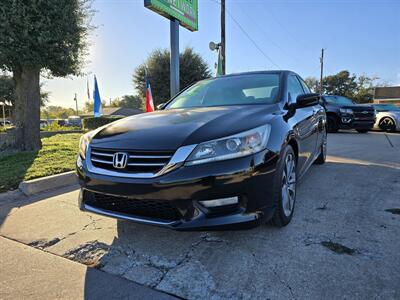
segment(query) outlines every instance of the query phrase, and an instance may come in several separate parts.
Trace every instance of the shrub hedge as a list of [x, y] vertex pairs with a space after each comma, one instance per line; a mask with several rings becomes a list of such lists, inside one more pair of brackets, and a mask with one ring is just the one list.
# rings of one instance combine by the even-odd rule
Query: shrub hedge
[[97, 128], [110, 123], [118, 120], [124, 118], [122, 117], [90, 117], [88, 118], [84, 118], [82, 121], [83, 128], [86, 130], [93, 130]]

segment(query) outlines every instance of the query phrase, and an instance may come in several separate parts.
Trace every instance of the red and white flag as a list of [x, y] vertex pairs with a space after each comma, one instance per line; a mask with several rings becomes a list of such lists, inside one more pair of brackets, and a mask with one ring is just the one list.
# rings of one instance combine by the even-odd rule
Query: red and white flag
[[146, 85], [146, 89], [145, 93], [146, 97], [146, 112], [153, 112], [154, 110], [154, 106], [152, 94], [151, 89], [151, 87], [148, 76], [147, 75], [147, 70], [145, 76]]

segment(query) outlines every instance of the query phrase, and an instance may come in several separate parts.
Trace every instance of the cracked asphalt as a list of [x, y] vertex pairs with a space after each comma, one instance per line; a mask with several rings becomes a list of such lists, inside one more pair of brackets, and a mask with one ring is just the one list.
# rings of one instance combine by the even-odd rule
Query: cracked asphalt
[[[77, 207], [78, 192], [74, 187], [25, 199], [17, 193], [11, 193], [9, 197], [0, 197], [0, 235], [4, 237], [86, 265], [177, 297], [192, 299], [318, 299], [322, 298], [379, 299], [400, 299], [400, 134], [373, 133], [363, 134], [345, 132], [328, 136], [328, 160], [325, 165], [312, 167], [299, 186], [295, 214], [291, 224], [285, 228], [279, 229], [266, 225], [246, 231], [200, 232], [176, 232], [161, 228], [141, 225], [80, 212]], [[88, 272], [85, 279], [87, 285], [94, 284]]]

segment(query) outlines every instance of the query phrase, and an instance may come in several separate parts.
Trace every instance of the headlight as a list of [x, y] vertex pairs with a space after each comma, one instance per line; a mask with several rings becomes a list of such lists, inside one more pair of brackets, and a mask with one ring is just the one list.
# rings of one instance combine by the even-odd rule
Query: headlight
[[340, 108], [340, 113], [343, 114], [353, 114], [353, 110], [351, 109]]
[[88, 146], [93, 137], [96, 133], [98, 131], [92, 131], [82, 135], [81, 139], [80, 137], [79, 148], [79, 153], [83, 160], [84, 159], [85, 159]]
[[248, 131], [227, 137], [202, 143], [195, 148], [187, 160], [186, 165], [192, 165], [235, 158], [246, 156], [263, 150], [266, 146], [270, 133], [270, 125], [267, 124]]

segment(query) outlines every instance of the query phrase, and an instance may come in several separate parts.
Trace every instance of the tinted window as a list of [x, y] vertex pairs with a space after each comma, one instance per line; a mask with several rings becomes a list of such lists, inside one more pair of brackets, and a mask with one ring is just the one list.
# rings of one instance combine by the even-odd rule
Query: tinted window
[[324, 100], [329, 104], [349, 105], [353, 105], [353, 103], [350, 99], [343, 96], [323, 96]]
[[301, 79], [303, 78], [298, 77], [299, 80], [302, 86], [305, 93], [311, 93], [310, 89], [309, 88], [306, 83]]
[[175, 98], [167, 107], [167, 109], [178, 108], [199, 107], [218, 106], [237, 105], [260, 104], [271, 104], [277, 101], [280, 82], [279, 74], [253, 74], [249, 75], [244, 75], [228, 77], [224, 77], [204, 80], [197, 83]]
[[304, 92], [301, 85], [299, 81], [295, 75], [289, 75], [288, 78], [288, 83], [287, 87], [289, 95], [290, 102], [293, 103], [295, 102], [298, 95], [304, 94]]

